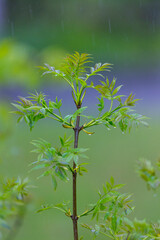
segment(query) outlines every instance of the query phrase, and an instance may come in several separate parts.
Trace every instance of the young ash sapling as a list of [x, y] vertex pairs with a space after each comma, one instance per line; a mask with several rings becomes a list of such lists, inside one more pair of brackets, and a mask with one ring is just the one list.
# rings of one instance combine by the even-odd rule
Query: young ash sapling
[[[73, 114], [69, 114], [65, 116], [61, 113], [61, 109], [62, 101], [56, 98], [55, 102], [47, 99], [45, 95], [41, 93], [30, 94], [28, 98], [19, 97], [20, 101], [12, 105], [18, 109], [14, 112], [19, 115], [18, 122], [25, 120], [31, 131], [37, 121], [44, 118], [50, 118], [60, 123], [65, 128], [73, 131], [74, 135], [74, 147], [71, 146], [72, 141], [65, 134], [64, 138], [60, 137], [60, 148], [52, 148], [51, 144], [44, 140], [32, 141], [36, 149], [34, 150], [38, 155], [38, 160], [32, 163], [34, 169], [42, 169], [44, 170], [41, 176], [51, 176], [55, 188], [56, 190], [58, 178], [64, 181], [68, 181], [68, 175], [72, 175], [73, 187], [72, 212], [66, 203], [61, 203], [54, 206], [64, 212], [66, 216], [71, 218], [73, 225], [74, 240], [83, 239], [78, 237], [78, 219], [91, 213], [94, 219], [95, 215], [98, 221], [100, 212], [105, 212], [104, 217], [104, 224], [98, 225], [94, 228], [83, 223], [83, 227], [90, 229], [94, 234], [94, 238], [100, 232], [112, 239], [129, 239], [130, 234], [135, 228], [134, 224], [129, 224], [126, 215], [133, 210], [129, 205], [129, 201], [130, 196], [117, 192], [118, 187], [119, 189], [123, 185], [114, 185], [114, 179], [111, 177], [111, 183], [107, 183], [103, 188], [104, 193], [99, 193], [100, 200], [89, 209], [82, 213], [77, 213], [77, 177], [87, 171], [83, 163], [80, 163], [80, 159], [86, 157], [84, 153], [88, 150], [84, 148], [79, 148], [78, 144], [79, 140], [79, 135], [82, 131], [90, 135], [94, 133], [88, 130], [95, 125], [103, 125], [108, 129], [119, 126], [122, 132], [130, 131], [132, 126], [142, 124], [147, 125], [144, 121], [145, 117], [134, 112], [132, 109], [137, 101], [131, 93], [126, 99], [124, 95], [118, 95], [122, 85], [116, 86], [116, 78], [111, 81], [103, 75], [103, 71], [110, 71], [112, 65], [108, 63], [101, 64], [100, 62], [91, 68], [87, 66], [92, 60], [89, 54], [75, 52], [73, 55], [68, 55], [65, 59], [62, 67], [58, 70], [46, 64], [41, 69], [45, 72], [42, 74], [53, 74], [54, 77], [62, 78], [70, 87], [72, 95], [76, 108]], [[98, 101], [98, 112], [96, 117], [83, 115], [87, 107], [82, 106], [85, 95], [88, 88], [94, 89], [99, 94]], [[52, 207], [47, 205], [42, 207], [38, 212], [48, 209]], [[96, 76], [97, 80], [93, 82], [88, 81], [92, 76]], [[127, 222], [126, 227], [122, 228], [125, 220]], [[110, 102], [110, 106], [105, 104]], [[103, 228], [104, 232], [99, 229]], [[90, 68], [90, 73], [87, 72]]]

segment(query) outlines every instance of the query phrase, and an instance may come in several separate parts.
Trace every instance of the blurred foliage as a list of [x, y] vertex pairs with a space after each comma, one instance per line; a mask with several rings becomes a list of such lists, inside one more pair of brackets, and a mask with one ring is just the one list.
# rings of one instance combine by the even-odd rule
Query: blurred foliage
[[152, 164], [151, 161], [145, 159], [141, 159], [138, 163], [138, 173], [140, 176], [147, 184], [148, 189], [157, 190], [157, 189], [160, 185], [160, 177], [158, 177], [156, 171], [157, 169], [160, 170], [160, 159], [158, 160], [156, 164], [157, 165], [156, 169]]
[[[75, 1], [71, 0], [67, 1], [64, 0], [60, 1], [55, 0], [37, 1], [30, 0], [25, 3], [24, 1], [16, 0], [15, 1], [7, 0], [7, 13], [9, 20], [4, 27], [6, 27], [5, 36], [10, 36], [15, 39], [26, 44], [28, 44], [38, 50], [51, 47], [64, 49], [68, 52], [76, 50], [95, 54], [98, 58], [107, 59], [111, 62], [122, 64], [123, 63], [131, 64], [146, 63], [150, 64], [150, 60], [155, 63], [159, 57], [158, 50], [160, 49], [159, 45], [160, 35], [159, 26], [160, 22], [159, 5], [159, 1], [155, 0], [151, 1], [147, 0], [137, 0], [131, 3], [126, 0], [119, 1], [103, 0], [98, 0]], [[52, 64], [49, 60], [48, 64]]]
[[[11, 40], [7, 39], [6, 39], [0, 42], [0, 84], [3, 85], [12, 85], [17, 84], [21, 86], [33, 87], [33, 86], [42, 84], [40, 74], [36, 66], [37, 66], [37, 59], [44, 64], [47, 60], [48, 61], [56, 66], [59, 66], [66, 53], [64, 50], [51, 47], [46, 48], [41, 51], [38, 55], [36, 51], [28, 45]], [[53, 82], [53, 77], [52, 80]]]
[[0, 43], [0, 83], [6, 84], [7, 83], [13, 84], [17, 82], [18, 83], [22, 85], [24, 84], [29, 85], [34, 85], [38, 80], [38, 74], [37, 76], [35, 69], [34, 71], [35, 64], [32, 58], [33, 58], [33, 52], [28, 46], [9, 40], [5, 40], [1, 42]]
[[[1, 36], [0, 49], [0, 83], [18, 83], [22, 85], [33, 87], [36, 84], [40, 84], [41, 82], [36, 66], [47, 62], [51, 65], [58, 67], [61, 60], [67, 52], [71, 52], [77, 50], [83, 52], [88, 52], [97, 56], [95, 57], [102, 61], [107, 58], [111, 63], [122, 65], [126, 64], [129, 66], [137, 65], [137, 67], [142, 67], [147, 64], [150, 68], [152, 63], [156, 67], [159, 58], [160, 46], [160, 29], [159, 1], [138, 0], [131, 3], [125, 0], [119, 1], [104, 0], [68, 1], [63, 0], [59, 1], [55, 0], [37, 1], [30, 0], [26, 2], [18, 0], [13, 1], [6, 0], [4, 10], [5, 12], [3, 21], [4, 23], [4, 32]], [[11, 40], [4, 40], [4, 38], [9, 39]]]
[[[17, 179], [12, 178], [7, 178], [7, 179], [2, 177], [2, 173], [1, 171], [0, 182], [0, 239], [5, 239], [10, 240], [14, 239], [20, 228], [23, 222], [26, 213], [28, 202], [29, 204], [28, 187], [28, 180], [27, 178], [23, 180], [22, 179], [18, 177]], [[0, 150], [1, 154], [0, 156], [0, 160], [2, 160], [3, 153], [4, 151], [6, 157], [6, 151], [9, 151], [8, 147], [5, 140], [9, 139], [12, 134], [13, 126], [13, 117], [10, 113], [10, 108], [7, 103], [1, 103], [0, 106]]]
[[9, 240], [14, 239], [14, 238], [18, 231], [22, 223], [22, 221], [25, 215], [27, 205], [29, 198], [27, 201], [28, 191], [28, 179], [23, 180], [19, 178], [15, 179], [1, 179], [0, 192], [0, 238]]
[[67, 53], [66, 51], [60, 48], [55, 48], [57, 47], [49, 46], [51, 47], [47, 47], [40, 52], [40, 57], [39, 55], [40, 60], [43, 64], [46, 63], [50, 63], [50, 64], [55, 66], [56, 68], [60, 67], [60, 66], [62, 62], [62, 61], [66, 55]]

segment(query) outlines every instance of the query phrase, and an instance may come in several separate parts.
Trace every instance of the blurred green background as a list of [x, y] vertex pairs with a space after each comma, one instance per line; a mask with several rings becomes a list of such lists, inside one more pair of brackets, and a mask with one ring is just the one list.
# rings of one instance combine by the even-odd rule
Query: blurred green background
[[[132, 90], [136, 97], [142, 99], [136, 107], [137, 111], [150, 117], [150, 128], [141, 127], [137, 131], [132, 130], [130, 134], [123, 135], [116, 128], [111, 131], [97, 127], [95, 136], [80, 135], [80, 146], [90, 148], [88, 153], [90, 165], [88, 167], [89, 173], [78, 179], [78, 207], [83, 210], [98, 199], [97, 192], [104, 182], [113, 176], [117, 183], [127, 183], [124, 191], [133, 193], [134, 205], [136, 205], [135, 216], [141, 219], [155, 220], [159, 219], [159, 192], [155, 198], [152, 193], [147, 191], [145, 184], [138, 177], [136, 173], [136, 161], [142, 156], [155, 162], [160, 156], [159, 144], [160, 128], [159, 118], [160, 114], [160, 96], [159, 92], [160, 86], [159, 78], [160, 74], [160, 0], [138, 0], [132, 1], [120, 0], [48, 0], [44, 1], [40, 0], [0, 0], [0, 154], [0, 175], [10, 177], [29, 176], [32, 186], [36, 184], [37, 188], [31, 189], [33, 201], [30, 205], [22, 227], [17, 235], [16, 240], [40, 239], [59, 239], [72, 240], [72, 228], [71, 221], [56, 210], [52, 210], [39, 214], [34, 213], [42, 204], [47, 203], [57, 204], [59, 201], [72, 199], [71, 184], [60, 183], [57, 192], [53, 191], [51, 180], [47, 178], [36, 180], [38, 173], [28, 173], [29, 169], [28, 165], [37, 157], [31, 152], [32, 148], [31, 140], [41, 138], [58, 145], [58, 136], [64, 135], [64, 129], [59, 125], [51, 121], [44, 120], [36, 125], [32, 132], [24, 124], [16, 125], [16, 117], [11, 114], [12, 108], [10, 102], [14, 102], [19, 95], [27, 96], [27, 92], [32, 92], [36, 89], [45, 93], [54, 100], [57, 95], [62, 99], [64, 112], [73, 112], [71, 100], [71, 92], [61, 80], [56, 80], [48, 76], [42, 78], [37, 66], [46, 63], [58, 67], [66, 54], [76, 51], [85, 52], [92, 54], [95, 62], [109, 62], [114, 64], [113, 69], [109, 77], [117, 76], [117, 82], [124, 85], [122, 93], [129, 94]], [[97, 101], [94, 93], [89, 92], [84, 103], [90, 106], [90, 112], [94, 113]], [[86, 239], [90, 239], [87, 231], [80, 228], [80, 235], [84, 235]], [[67, 135], [73, 134], [68, 130]]]

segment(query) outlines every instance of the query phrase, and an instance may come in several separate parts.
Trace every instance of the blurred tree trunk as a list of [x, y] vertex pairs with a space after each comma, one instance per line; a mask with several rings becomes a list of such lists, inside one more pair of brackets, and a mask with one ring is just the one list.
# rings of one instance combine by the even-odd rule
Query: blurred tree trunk
[[6, 2], [8, 1], [4, 0], [0, 0], [0, 35], [1, 37], [4, 32], [6, 17]]

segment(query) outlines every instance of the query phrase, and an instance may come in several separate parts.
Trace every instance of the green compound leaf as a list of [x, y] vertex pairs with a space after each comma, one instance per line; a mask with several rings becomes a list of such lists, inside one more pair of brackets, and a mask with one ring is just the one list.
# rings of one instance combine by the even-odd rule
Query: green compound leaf
[[41, 205], [41, 208], [36, 211], [36, 213], [42, 213], [44, 211], [51, 209], [55, 208], [53, 207], [55, 206], [51, 205], [45, 204], [47, 205]]

